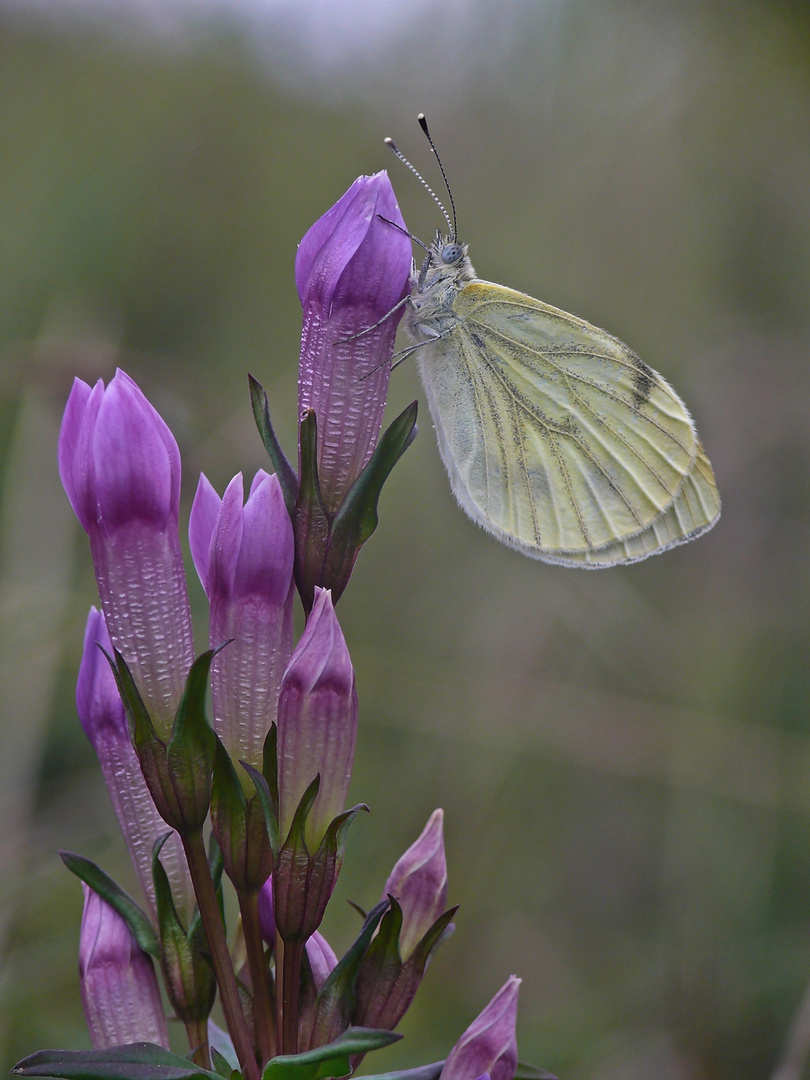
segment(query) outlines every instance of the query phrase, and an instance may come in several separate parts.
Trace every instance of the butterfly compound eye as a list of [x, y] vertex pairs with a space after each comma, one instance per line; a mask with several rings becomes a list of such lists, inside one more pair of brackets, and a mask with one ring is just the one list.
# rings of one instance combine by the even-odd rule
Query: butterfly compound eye
[[450, 265], [458, 261], [463, 255], [463, 250], [461, 246], [457, 244], [447, 244], [442, 250], [441, 256], [443, 264]]

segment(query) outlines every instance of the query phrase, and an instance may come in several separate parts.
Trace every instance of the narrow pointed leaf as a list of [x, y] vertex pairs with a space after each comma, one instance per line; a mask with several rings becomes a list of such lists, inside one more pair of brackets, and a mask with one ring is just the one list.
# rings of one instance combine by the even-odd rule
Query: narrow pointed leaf
[[413, 440], [416, 433], [417, 402], [412, 402], [392, 423], [381, 438], [368, 462], [351, 487], [333, 519], [328, 551], [324, 566], [323, 585], [331, 589], [335, 603], [344, 590], [360, 549], [376, 529], [378, 522], [377, 504], [384, 484], [396, 463]]
[[234, 1071], [229, 1063], [215, 1047], [211, 1047], [211, 1054], [212, 1060], [216, 1073], [225, 1080], [231, 1080]]
[[307, 410], [300, 421], [299, 438], [301, 473], [293, 520], [295, 547], [294, 576], [306, 613], [310, 611], [313, 603], [315, 586], [324, 585], [324, 564], [330, 533], [330, 519], [324, 507], [318, 474], [317, 455], [317, 419], [313, 410]]
[[266, 1066], [262, 1075], [262, 1080], [322, 1080], [322, 1078], [347, 1076], [351, 1070], [351, 1057], [357, 1054], [364, 1054], [391, 1044], [402, 1037], [394, 1033], [370, 1028], [349, 1028], [331, 1043], [297, 1055], [286, 1055], [271, 1059]]
[[516, 1069], [514, 1080], [559, 1080], [556, 1076], [544, 1068], [531, 1065], [526, 1063], [518, 1062]]
[[248, 375], [251, 402], [254, 418], [261, 438], [279, 481], [287, 510], [293, 520], [298, 488], [298, 479], [294, 470], [279, 444], [271, 423], [267, 395], [265, 391], [253, 376]]
[[135, 683], [128, 665], [118, 649], [114, 649], [114, 660], [102, 649], [112, 669], [120, 695], [124, 704], [130, 725], [130, 729], [136, 750], [152, 744], [157, 737], [151, 718]]
[[150, 919], [133, 898], [95, 863], [83, 856], [61, 850], [60, 855], [66, 867], [105, 900], [127, 923], [141, 949], [156, 958], [160, 959], [160, 945]]
[[190, 830], [202, 827], [209, 811], [216, 742], [216, 736], [207, 719], [205, 707], [209, 671], [212, 659], [228, 642], [216, 649], [206, 651], [197, 658], [190, 669], [183, 695], [174, 720], [171, 738], [165, 753], [172, 782], [183, 817], [183, 825]]
[[277, 724], [273, 722], [264, 742], [263, 751], [262, 773], [267, 783], [269, 792], [276, 818], [279, 814], [278, 761], [278, 731]]
[[280, 844], [279, 838], [278, 817], [278, 804], [274, 802], [266, 779], [255, 767], [244, 761], [239, 761], [253, 782], [263, 810], [271, 847], [275, 860], [277, 857]]
[[363, 1080], [438, 1080], [445, 1061], [440, 1061], [430, 1064], [405, 1070], [363, 1076]]
[[15, 1066], [11, 1073], [22, 1076], [51, 1077], [60, 1080], [217, 1080], [217, 1074], [203, 1069], [188, 1060], [151, 1043], [138, 1043], [99, 1050], [77, 1051], [44, 1050], [27, 1057]]

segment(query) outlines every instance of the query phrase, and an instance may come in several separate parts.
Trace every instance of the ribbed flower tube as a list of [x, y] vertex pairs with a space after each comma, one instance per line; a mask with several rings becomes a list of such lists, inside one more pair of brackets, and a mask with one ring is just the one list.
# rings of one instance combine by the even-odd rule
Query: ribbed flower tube
[[304, 312], [299, 373], [299, 415], [309, 408], [315, 411], [318, 428], [318, 468], [322, 494], [327, 511], [333, 512], [369, 458], [378, 440], [386, 401], [395, 336], [401, 314], [399, 310], [384, 319], [408, 293], [412, 246], [386, 172], [359, 177], [342, 197], [310, 228], [299, 245], [296, 261], [296, 283]]
[[[112, 648], [102, 613], [92, 606], [86, 624], [83, 653], [76, 685], [77, 710], [84, 732], [97, 754], [113, 809], [153, 917], [157, 914], [151, 868], [152, 847], [155, 841], [166, 833], [167, 827], [156, 808], [141, 772], [138, 759], [130, 738], [125, 712], [110, 665], [98, 645], [110, 656]], [[185, 917], [193, 912], [195, 899], [185, 857], [179, 837], [174, 832], [161, 849], [161, 859], [169, 879], [177, 908]]]
[[213, 660], [211, 673], [214, 726], [234, 762], [243, 760], [261, 769], [263, 743], [276, 715], [281, 678], [292, 653], [293, 557], [293, 530], [277, 478], [260, 470], [256, 475], [244, 506], [242, 474], [233, 478], [221, 500], [205, 476], [201, 475], [190, 518], [189, 537], [193, 560], [210, 603], [210, 645], [214, 647], [230, 642]]
[[306, 824], [305, 839], [310, 853], [315, 852], [331, 820], [344, 810], [352, 769], [357, 729], [357, 697], [351, 660], [328, 590], [316, 589], [314, 605], [306, 627], [283, 676], [278, 713], [278, 739], [280, 826], [282, 840], [287, 836], [294, 815], [302, 796], [316, 776], [320, 774], [320, 789]]
[[193, 657], [191, 620], [178, 531], [178, 519], [181, 465], [178, 447], [167, 426], [130, 377], [119, 369], [107, 388], [100, 379], [93, 388], [76, 378], [65, 411], [59, 441], [59, 471], [72, 507], [89, 538], [99, 593], [110, 637], [130, 667], [160, 737], [167, 738]]
[[94, 1049], [102, 1049], [127, 1043], [150, 1042], [169, 1048], [168, 1031], [153, 963], [150, 957], [140, 949], [129, 927], [120, 915], [92, 890], [83, 884], [85, 900], [80, 932], [79, 963], [81, 997], [88, 1029]]

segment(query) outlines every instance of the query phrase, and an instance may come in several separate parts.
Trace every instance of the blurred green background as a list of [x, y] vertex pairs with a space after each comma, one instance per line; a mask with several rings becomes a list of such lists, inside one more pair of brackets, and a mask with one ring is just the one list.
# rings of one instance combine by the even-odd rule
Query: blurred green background
[[[16, 3], [0, 2], [0, 688], [0, 1041], [3, 1067], [42, 1046], [87, 1047], [75, 968], [82, 892], [57, 858], [57, 847], [83, 851], [135, 889], [92, 752], [80, 730], [72, 700], [85, 616], [96, 595], [87, 546], [57, 482], [54, 446], [72, 376], [109, 378], [118, 363], [133, 375], [170, 424], [184, 452], [184, 518], [201, 468], [221, 491], [232, 474], [266, 464], [248, 410], [246, 372], [266, 385], [281, 441], [294, 453], [299, 310], [292, 273], [297, 240], [359, 174], [388, 168], [411, 230], [428, 239], [439, 222], [433, 204], [381, 143], [387, 134], [432, 178], [435, 171], [414, 117], [425, 110], [454, 185], [461, 230], [480, 276], [523, 290], [608, 328], [672, 381], [692, 408], [724, 497], [723, 519], [706, 538], [638, 565], [591, 575], [536, 563], [496, 544], [454, 507], [413, 364], [392, 378], [391, 415], [419, 396], [422, 431], [383, 492], [380, 529], [364, 551], [339, 611], [356, 667], [362, 722], [352, 794], [373, 810], [356, 824], [326, 932], [339, 952], [357, 927], [347, 899], [371, 906], [397, 858], [438, 804], [445, 807], [451, 901], [462, 905], [454, 938], [441, 950], [402, 1029], [407, 1038], [369, 1065], [394, 1068], [440, 1058], [511, 972], [521, 974], [520, 1054], [570, 1080], [759, 1080], [775, 1070], [810, 976], [810, 62], [810, 10], [805, 3], [540, 0], [198, 3]], [[191, 583], [199, 643], [207, 640], [203, 594]]]

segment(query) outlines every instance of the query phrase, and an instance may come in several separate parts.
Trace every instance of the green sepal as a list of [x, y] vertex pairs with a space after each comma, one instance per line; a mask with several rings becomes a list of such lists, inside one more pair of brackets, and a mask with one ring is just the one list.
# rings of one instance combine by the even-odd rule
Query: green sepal
[[372, 938], [389, 906], [387, 898], [375, 906], [365, 919], [361, 932], [327, 978], [316, 997], [316, 1015], [313, 1027], [313, 1039], [319, 1042], [336, 1034], [347, 1026], [354, 1004], [354, 987], [359, 965], [368, 948]]
[[222, 853], [226, 872], [237, 890], [244, 893], [251, 893], [259, 890], [272, 872], [273, 854], [268, 839], [261, 798], [258, 792], [248, 799], [227, 752], [220, 739], [215, 736], [216, 742], [212, 790], [211, 813], [212, 827]]
[[253, 415], [261, 438], [279, 481], [287, 510], [293, 520], [298, 488], [298, 477], [280, 445], [271, 424], [267, 394], [259, 383], [252, 375], [248, 375], [249, 387]]
[[277, 820], [279, 816], [279, 808], [280, 804], [278, 782], [278, 751], [277, 747], [278, 737], [277, 724], [273, 721], [264, 742], [263, 749], [262, 772], [267, 783], [272, 805]]
[[431, 955], [439, 945], [443, 943], [452, 932], [451, 922], [458, 910], [458, 904], [443, 913], [426, 932], [416, 945], [405, 964], [420, 963], [425, 968]]
[[191, 832], [201, 829], [207, 817], [210, 805], [212, 779], [216, 746], [216, 736], [207, 719], [205, 707], [209, 672], [213, 657], [229, 643], [227, 642], [217, 648], [202, 653], [192, 664], [174, 721], [170, 740], [166, 748], [166, 762], [182, 816], [181, 828]]
[[214, 1047], [210, 1047], [210, 1051], [213, 1065], [216, 1073], [225, 1080], [235, 1080], [236, 1077], [241, 1077], [241, 1073], [233, 1068], [224, 1056]]
[[192, 918], [188, 931], [183, 927], [176, 910], [167, 874], [159, 858], [160, 850], [170, 834], [168, 833], [154, 842], [152, 854], [152, 867], [162, 953], [161, 963], [168, 997], [179, 1019], [185, 1023], [206, 1021], [210, 1013], [216, 993], [216, 983], [208, 958], [208, 947], [199, 913]]
[[105, 652], [112, 669], [120, 695], [124, 704], [133, 745], [136, 752], [144, 779], [157, 809], [164, 821], [174, 829], [182, 829], [182, 816], [176, 793], [170, 777], [166, 759], [166, 745], [157, 733], [125, 659], [118, 649], [114, 649], [114, 660]]
[[379, 1074], [365, 1075], [362, 1080], [438, 1080], [445, 1062], [441, 1061], [409, 1069], [390, 1072]]
[[240, 761], [240, 764], [253, 782], [264, 815], [264, 819], [274, 863], [277, 861], [279, 849], [279, 833], [278, 810], [277, 801], [274, 805], [273, 796], [266, 779], [255, 767], [244, 761]]
[[144, 1042], [98, 1050], [72, 1051], [50, 1050], [40, 1051], [21, 1060], [11, 1071], [15, 1075], [56, 1078], [60, 1080], [203, 1080], [218, 1080], [218, 1074], [203, 1069], [192, 1062], [155, 1044]]
[[351, 1060], [354, 1055], [366, 1053], [390, 1045], [402, 1037], [391, 1032], [374, 1029], [351, 1027], [331, 1043], [300, 1054], [279, 1056], [270, 1060], [264, 1068], [261, 1080], [322, 1080], [326, 1078], [347, 1076], [351, 1071]]
[[294, 577], [306, 614], [311, 610], [314, 599], [314, 588], [325, 584], [323, 570], [330, 532], [330, 518], [325, 508], [321, 492], [317, 462], [317, 419], [314, 410], [308, 408], [302, 416], [299, 427], [300, 466], [301, 472], [293, 519], [295, 542]]
[[543, 1068], [528, 1064], [529, 1063], [518, 1062], [515, 1073], [514, 1080], [558, 1080], [557, 1076]]
[[315, 582], [331, 589], [333, 602], [337, 602], [347, 584], [361, 547], [375, 531], [378, 523], [377, 505], [384, 484], [398, 460], [415, 438], [418, 403], [414, 401], [393, 421], [380, 439], [369, 460], [350, 488], [332, 520], [328, 548], [323, 569], [322, 582]]
[[149, 917], [131, 896], [96, 864], [86, 857], [66, 851], [60, 851], [59, 855], [67, 868], [91, 888], [115, 910], [126, 922], [141, 949], [155, 958], [160, 959], [160, 944]]

